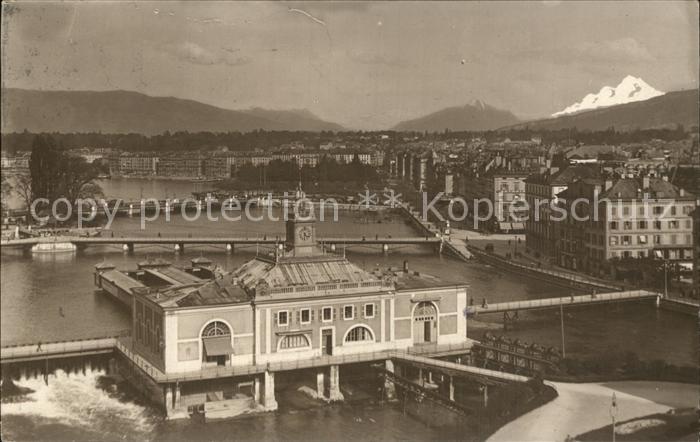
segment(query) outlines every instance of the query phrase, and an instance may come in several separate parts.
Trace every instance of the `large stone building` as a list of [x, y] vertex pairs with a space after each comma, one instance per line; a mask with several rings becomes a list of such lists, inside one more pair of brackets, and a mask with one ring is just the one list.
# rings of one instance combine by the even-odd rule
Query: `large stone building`
[[693, 250], [694, 254], [693, 269], [693, 285], [694, 295], [698, 298], [700, 298], [700, 206], [693, 213]]
[[599, 167], [577, 166], [572, 166], [562, 169], [555, 167], [547, 167], [542, 171], [528, 177], [525, 181], [525, 199], [528, 205], [529, 214], [526, 224], [526, 247], [549, 258], [554, 258], [556, 253], [556, 242], [555, 221], [553, 221], [553, 206], [556, 205], [557, 195], [565, 190], [571, 182], [585, 178], [594, 178], [600, 176]]
[[616, 180], [582, 179], [570, 184], [566, 190], [558, 194], [561, 208], [567, 215], [563, 221], [555, 222], [556, 236], [556, 252], [559, 266], [596, 273], [607, 273], [609, 260], [613, 259], [653, 257], [657, 256], [667, 260], [680, 262], [692, 260], [692, 223], [691, 214], [697, 205], [695, 196], [661, 178], [642, 177], [638, 178], [624, 178]]
[[365, 271], [339, 255], [327, 253], [317, 245], [314, 219], [297, 217], [287, 222], [286, 240], [269, 255], [256, 257], [231, 273], [217, 272], [213, 280], [193, 282], [185, 275], [165, 269], [143, 269], [138, 273], [115, 275], [114, 267], [101, 265], [96, 270], [96, 281], [110, 280], [116, 290], [132, 295], [133, 336], [120, 344], [132, 363], [141, 366], [153, 398], [163, 404], [170, 417], [185, 417], [194, 410], [217, 416], [236, 414], [242, 409], [273, 409], [277, 407], [274, 391], [275, 372], [304, 367], [318, 367], [318, 394], [332, 400], [343, 398], [339, 387], [339, 367], [362, 356], [369, 360], [382, 360], [382, 352], [420, 347], [437, 349], [444, 345], [468, 347], [465, 311], [467, 304], [466, 286], [442, 283], [431, 276], [406, 271]]

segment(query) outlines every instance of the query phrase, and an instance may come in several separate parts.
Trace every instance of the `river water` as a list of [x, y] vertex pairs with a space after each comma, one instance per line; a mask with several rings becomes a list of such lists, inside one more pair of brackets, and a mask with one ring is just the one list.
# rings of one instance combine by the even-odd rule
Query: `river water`
[[[80, 375], [58, 372], [46, 386], [40, 380], [24, 379], [19, 384], [36, 390], [29, 398], [35, 401], [21, 404], [4, 404], [2, 410], [3, 434], [7, 439], [120, 440], [218, 440], [234, 437], [238, 439], [435, 439], [449, 436], [406, 417], [392, 407], [347, 405], [300, 411], [279, 412], [251, 418], [203, 425], [193, 422], [162, 422], [156, 413], [127, 399], [110, 396], [98, 387], [100, 372], [90, 371]], [[134, 255], [125, 254], [119, 246], [90, 247], [80, 253], [30, 256], [3, 252], [1, 260], [0, 337], [2, 344], [70, 339], [109, 334], [129, 327], [129, 312], [111, 299], [94, 290], [92, 275], [94, 265], [105, 260], [122, 268], [131, 267], [147, 256], [163, 258], [181, 265], [202, 254], [230, 271], [264, 250], [255, 246], [237, 247], [233, 255], [218, 247], [188, 247], [183, 254], [176, 254], [170, 246], [137, 246]], [[576, 309], [566, 312], [564, 326], [567, 355], [588, 357], [612, 351], [633, 350], [643, 359], [663, 359], [678, 364], [694, 364], [697, 359], [698, 340], [694, 317], [658, 310], [651, 304], [629, 303]], [[540, 281], [509, 275], [500, 270], [474, 262], [468, 263], [437, 255], [429, 248], [420, 246], [397, 246], [384, 256], [377, 246], [347, 248], [348, 259], [368, 270], [378, 267], [401, 267], [406, 260], [411, 269], [435, 275], [444, 280], [469, 284], [469, 296], [479, 302], [485, 297], [490, 302], [569, 295], [569, 291]], [[174, 213], [169, 223], [162, 217], [141, 229], [138, 218], [118, 217], [105, 235], [147, 235], [272, 236], [284, 234], [284, 223], [267, 219], [265, 210], [261, 209], [251, 214], [265, 217], [258, 223], [244, 218], [237, 222], [198, 220], [190, 223]], [[343, 212], [337, 222], [327, 221], [318, 224], [318, 236], [410, 236], [416, 233], [398, 216]], [[111, 180], [103, 184], [107, 196], [124, 198], [188, 196], [187, 192], [203, 189], [191, 183], [153, 180]], [[512, 336], [546, 345], [561, 345], [560, 320], [555, 311], [522, 314], [516, 330], [507, 332]], [[500, 315], [487, 315], [468, 323], [468, 335], [478, 338], [488, 329], [501, 334]]]

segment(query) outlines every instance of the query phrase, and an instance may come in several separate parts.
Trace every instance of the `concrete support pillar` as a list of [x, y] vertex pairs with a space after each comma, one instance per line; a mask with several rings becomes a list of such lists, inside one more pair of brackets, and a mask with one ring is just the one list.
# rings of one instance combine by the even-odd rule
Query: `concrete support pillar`
[[256, 404], [260, 404], [261, 400], [261, 383], [259, 375], [254, 377], [253, 386], [253, 392], [254, 400]]
[[344, 397], [340, 390], [339, 373], [339, 365], [330, 365], [329, 390], [329, 401], [340, 401], [344, 400]]
[[170, 385], [168, 385], [164, 387], [165, 391], [165, 407], [166, 411], [172, 410], [173, 406], [173, 396], [172, 389]]
[[418, 381], [421, 386], [423, 386], [424, 385], [423, 370], [421, 367], [419, 367], [418, 372]]
[[449, 376], [449, 399], [452, 401], [454, 401], [454, 397], [455, 389], [454, 380], [453, 376]]
[[[396, 396], [396, 392], [395, 385], [389, 378], [385, 376], [384, 385], [385, 400], [394, 400]], [[393, 360], [387, 359], [385, 362], [385, 367], [386, 371], [391, 373], [395, 373], [395, 369]]]
[[488, 385], [484, 385], [482, 386], [483, 394], [483, 405], [485, 409], [488, 405]]
[[433, 371], [428, 371], [428, 383], [432, 384], [433, 383], [432, 372]]
[[316, 386], [317, 390], [316, 391], [318, 398], [325, 398], [325, 377], [324, 368], [320, 366], [317, 370], [316, 377]]
[[263, 405], [267, 411], [271, 411], [275, 410], [279, 407], [275, 398], [275, 383], [274, 372], [265, 371], [264, 376], [264, 386]]
[[174, 388], [174, 408], [176, 408], [177, 409], [181, 407], [181, 388], [179, 383], [177, 383]]

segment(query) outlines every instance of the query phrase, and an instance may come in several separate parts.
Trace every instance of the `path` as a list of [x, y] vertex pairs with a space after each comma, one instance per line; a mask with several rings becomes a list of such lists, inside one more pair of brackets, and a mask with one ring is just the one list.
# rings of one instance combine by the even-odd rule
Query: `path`
[[559, 395], [556, 399], [524, 415], [501, 428], [487, 440], [492, 441], [564, 441], [568, 435], [574, 436], [611, 424], [610, 409], [612, 395], [615, 391], [618, 408], [617, 422], [657, 413], [665, 413], [670, 409], [668, 395], [660, 393], [661, 389], [675, 392], [673, 405], [692, 407], [697, 405], [697, 387], [686, 384], [651, 382], [621, 382], [606, 384], [595, 384], [591, 383], [579, 384], [551, 382], [546, 382], [556, 388]]

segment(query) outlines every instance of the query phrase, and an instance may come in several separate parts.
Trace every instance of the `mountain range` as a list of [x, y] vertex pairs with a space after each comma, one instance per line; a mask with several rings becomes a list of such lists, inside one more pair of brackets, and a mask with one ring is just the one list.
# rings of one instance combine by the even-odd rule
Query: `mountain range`
[[[6, 88], [2, 90], [2, 132], [85, 132], [158, 134], [168, 131], [210, 132], [251, 131], [258, 129], [300, 131], [343, 131], [343, 127], [335, 123], [324, 121], [307, 110], [271, 110], [256, 108], [241, 110], [229, 110], [194, 101], [170, 97], [153, 97], [130, 91], [44, 91]], [[680, 124], [689, 127], [698, 125], [698, 89], [664, 93], [657, 91], [636, 77], [627, 77], [615, 88], [603, 88], [597, 95], [599, 100], [589, 99], [591, 94], [578, 103], [557, 114], [566, 113], [557, 117], [525, 122], [520, 120], [511, 112], [493, 107], [478, 100], [464, 106], [451, 107], [414, 119], [398, 123], [393, 129], [399, 131], [477, 131], [528, 127], [534, 130], [574, 128], [581, 130], [603, 130], [612, 126], [619, 130], [625, 130], [670, 127]], [[617, 95], [632, 99], [632, 102], [614, 105], [609, 99]], [[583, 107], [594, 106], [599, 102], [606, 102], [607, 106], [588, 110]], [[663, 94], [641, 101], [636, 101], [639, 97], [656, 93]]]
[[269, 110], [257, 108], [245, 110], [229, 110], [190, 100], [168, 97], [153, 97], [140, 93], [120, 90], [99, 92], [93, 91], [48, 91], [5, 88], [2, 92], [2, 133], [26, 131], [34, 132], [83, 132], [160, 134], [166, 131], [204, 131], [217, 132], [266, 130], [315, 131], [338, 131], [344, 129], [340, 125], [322, 120], [306, 110]]
[[698, 89], [671, 92], [646, 100], [617, 105], [546, 119], [521, 123], [507, 128], [523, 128], [527, 127], [533, 130], [555, 130], [573, 128], [580, 130], [603, 130], [612, 127], [619, 131], [627, 131], [637, 129], [664, 128], [674, 128], [678, 123], [687, 128], [698, 125], [699, 115], [699, 96]]
[[561, 111], [552, 114], [552, 117], [574, 114], [582, 111], [646, 100], [665, 94], [655, 89], [640, 78], [628, 75], [615, 87], [605, 86], [596, 94], [588, 94], [580, 101], [568, 107]]
[[508, 111], [495, 108], [476, 99], [471, 103], [464, 106], [451, 107], [414, 119], [405, 121], [394, 126], [393, 130], [400, 131], [426, 131], [430, 132], [447, 130], [456, 131], [470, 131], [491, 130], [515, 124], [521, 121], [514, 115]]

